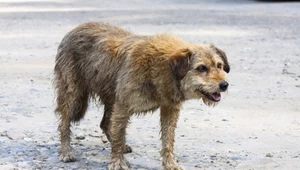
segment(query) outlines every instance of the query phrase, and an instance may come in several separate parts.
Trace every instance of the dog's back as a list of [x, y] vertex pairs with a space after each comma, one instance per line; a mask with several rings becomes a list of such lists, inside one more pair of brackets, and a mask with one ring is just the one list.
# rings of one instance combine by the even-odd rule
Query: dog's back
[[98, 96], [103, 103], [112, 103], [114, 99], [114, 94], [113, 94], [115, 86], [116, 73], [124, 61], [124, 58], [114, 58], [118, 52], [116, 50], [118, 46], [122, 45], [123, 41], [132, 36], [131, 33], [120, 28], [112, 26], [108, 24], [100, 23], [87, 23], [79, 26], [66, 35], [59, 46], [56, 58], [55, 73], [56, 86], [58, 90], [64, 87], [59, 87], [72, 84], [78, 87], [77, 89], [91, 96]]

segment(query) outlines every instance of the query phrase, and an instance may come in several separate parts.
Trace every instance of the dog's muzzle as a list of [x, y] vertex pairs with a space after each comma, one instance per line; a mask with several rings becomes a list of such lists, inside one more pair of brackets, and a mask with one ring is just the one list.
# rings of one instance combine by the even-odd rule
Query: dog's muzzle
[[200, 89], [197, 89], [197, 91], [204, 95], [206, 98], [210, 100], [215, 102], [219, 102], [221, 100], [221, 96], [220, 92], [208, 93]]

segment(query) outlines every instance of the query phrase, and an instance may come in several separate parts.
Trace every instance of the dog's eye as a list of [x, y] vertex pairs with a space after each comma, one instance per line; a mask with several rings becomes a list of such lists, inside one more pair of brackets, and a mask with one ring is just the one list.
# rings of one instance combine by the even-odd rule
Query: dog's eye
[[200, 65], [202, 66], [197, 67], [197, 70], [202, 73], [205, 72], [209, 71], [208, 70], [208, 68], [204, 65]]
[[217, 64], [217, 68], [222, 69], [222, 65], [223, 64], [219, 63]]

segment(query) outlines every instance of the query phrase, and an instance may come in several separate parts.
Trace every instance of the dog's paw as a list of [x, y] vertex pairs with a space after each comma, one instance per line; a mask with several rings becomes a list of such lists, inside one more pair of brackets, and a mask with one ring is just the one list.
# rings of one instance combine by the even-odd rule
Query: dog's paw
[[171, 161], [167, 161], [163, 163], [164, 170], [185, 170], [185, 169], [177, 164], [174, 160], [169, 160]]
[[186, 170], [184, 168], [178, 165], [171, 165], [170, 166], [166, 166], [165, 165], [164, 170]]
[[185, 170], [182, 166], [176, 165], [178, 166], [174, 167], [174, 170]]
[[123, 153], [131, 153], [132, 152], [132, 148], [128, 145], [127, 144], [124, 146], [124, 150]]
[[126, 165], [127, 164], [121, 161], [116, 161], [118, 162], [114, 162], [109, 165], [108, 169], [111, 170], [130, 170], [128, 166]]
[[76, 160], [76, 159], [75, 155], [71, 152], [66, 152], [68, 153], [61, 153], [59, 159], [61, 161], [66, 163], [69, 162], [75, 162]]

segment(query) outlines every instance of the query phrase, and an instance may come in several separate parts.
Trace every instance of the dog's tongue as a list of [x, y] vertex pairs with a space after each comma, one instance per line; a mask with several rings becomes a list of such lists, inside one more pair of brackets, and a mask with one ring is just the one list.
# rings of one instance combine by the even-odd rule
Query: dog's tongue
[[221, 94], [219, 93], [212, 93], [214, 94], [210, 94], [212, 98], [216, 101], [219, 101], [221, 98]]

